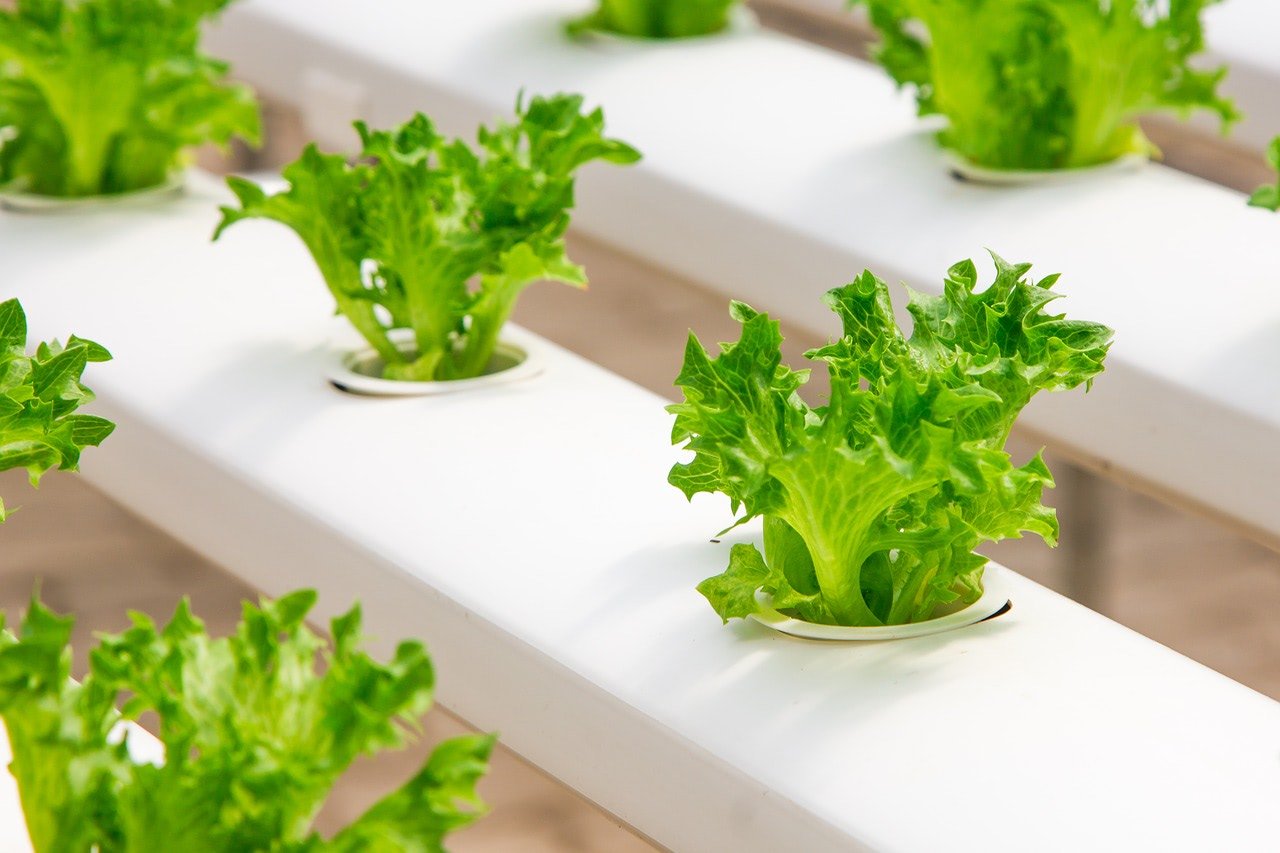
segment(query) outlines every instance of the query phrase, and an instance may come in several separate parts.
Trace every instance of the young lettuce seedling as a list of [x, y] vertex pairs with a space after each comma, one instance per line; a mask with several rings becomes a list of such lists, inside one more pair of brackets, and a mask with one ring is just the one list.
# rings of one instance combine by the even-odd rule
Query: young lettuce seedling
[[[640, 159], [634, 148], [603, 136], [604, 118], [601, 109], [583, 115], [581, 96], [560, 94], [516, 103], [517, 122], [478, 130], [478, 153], [459, 140], [447, 141], [422, 113], [395, 130], [376, 131], [356, 122], [363, 148], [355, 164], [311, 146], [283, 172], [290, 189], [268, 197], [257, 184], [235, 177], [227, 179], [242, 208], [225, 208], [215, 239], [231, 224], [247, 218], [271, 218], [292, 228], [309, 248], [342, 313], [382, 357], [385, 378], [421, 381], [464, 379], [484, 374], [493, 356], [500, 331], [524, 288], [538, 280], [556, 280], [581, 288], [587, 283], [583, 270], [567, 258], [564, 238], [574, 200], [574, 174], [581, 165], [599, 159], [626, 165]], [[404, 349], [391, 334], [398, 329], [412, 332], [413, 345]]]
[[11, 9], [0, 8], [0, 186], [42, 195], [73, 197], [120, 193], [160, 185], [183, 165], [186, 148], [210, 142], [225, 146], [235, 136], [256, 143], [261, 132], [255, 98], [246, 87], [226, 83], [227, 66], [198, 52], [199, 24], [225, 7], [230, 0], [17, 0]]
[[1066, 169], [1104, 163], [1130, 153], [1148, 154], [1156, 150], [1134, 121], [1141, 114], [1159, 110], [1187, 113], [1200, 108], [1218, 114], [1225, 129], [1239, 117], [1232, 103], [1216, 92], [1227, 69], [1196, 70], [1190, 61], [1204, 49], [1201, 11], [1218, 0], [1189, 0], [1171, 3], [1160, 0], [1030, 0], [849, 0], [850, 5], [865, 4], [882, 39], [875, 56], [901, 86], [914, 86], [921, 115], [944, 115], [948, 121], [940, 142], [981, 167], [1028, 170]]
[[706, 35], [721, 31], [728, 26], [730, 13], [740, 0], [600, 0], [595, 11], [570, 23], [567, 28], [572, 35], [592, 30], [642, 38], [673, 39]]
[[1105, 326], [1046, 313], [1056, 275], [1037, 282], [1025, 278], [1030, 265], [1011, 265], [996, 257], [996, 281], [978, 293], [976, 266], [968, 260], [950, 268], [941, 297], [911, 292], [908, 307], [915, 328], [908, 339], [896, 324], [886, 284], [867, 271], [853, 283], [826, 293], [825, 302], [843, 321], [843, 337], [805, 356], [824, 365], [832, 380], [829, 404], [813, 409], [797, 393], [809, 375], [781, 364], [779, 323], [741, 303], [733, 302], [731, 315], [742, 324], [741, 338], [712, 359], [691, 333], [677, 383], [686, 399], [668, 409], [676, 415], [672, 440], [695, 452], [692, 461], [674, 466], [668, 479], [690, 498], [701, 491], [726, 494], [740, 523], [763, 516], [763, 555], [751, 544], [734, 545], [727, 571], [698, 585], [722, 619], [745, 618], [757, 610], [757, 590], [771, 594], [774, 607], [806, 621], [845, 626], [875, 626], [928, 620], [939, 607], [980, 597], [985, 559], [973, 553], [978, 544], [1034, 532], [1053, 545], [1058, 533], [1056, 515], [1039, 500], [1053, 479], [1040, 455], [1017, 467], [1003, 448], [1015, 418], [1035, 393], [1085, 386], [1100, 373], [1113, 333]]
[[[70, 678], [72, 618], [57, 616], [33, 596], [17, 637], [0, 629], [0, 708], [15, 756], [9, 768], [17, 782], [35, 853], [58, 851], [295, 851], [299, 853], [355, 853], [359, 851], [440, 851], [445, 834], [474, 822], [485, 810], [476, 790], [495, 740], [491, 735], [468, 735], [441, 742], [417, 774], [327, 841], [310, 827], [333, 784], [358, 756], [401, 747], [432, 702], [435, 672], [423, 645], [402, 641], [390, 662], [380, 664], [361, 651], [361, 613], [358, 606], [331, 622], [332, 649], [303, 623], [317, 598], [313, 591], [301, 591], [255, 606], [246, 603], [234, 636], [212, 639], [184, 600], [163, 630], [144, 614], [131, 613], [132, 627], [120, 634], [102, 636], [82, 683]], [[165, 752], [163, 766], [132, 761], [119, 723], [150, 712], [157, 716]]]
[[[25, 313], [16, 298], [0, 303], [0, 471], [25, 467], [33, 487], [49, 469], [75, 470], [82, 450], [89, 446], [96, 446], [112, 432], [114, 424], [100, 417], [76, 413], [77, 409], [93, 399], [93, 394], [80, 380], [87, 363], [108, 361], [112, 357], [105, 348], [89, 340], [71, 336], [64, 347], [56, 341], [40, 344], [34, 355], [27, 355], [27, 326]], [[0, 522], [6, 517], [4, 504], [0, 500]]]
[[[1249, 201], [1250, 205], [1267, 209], [1273, 211], [1280, 211], [1280, 178], [1278, 178], [1277, 183], [1260, 187], [1252, 195]], [[1280, 137], [1276, 137], [1270, 144], [1267, 154], [1267, 161], [1274, 170], [1280, 173]]]

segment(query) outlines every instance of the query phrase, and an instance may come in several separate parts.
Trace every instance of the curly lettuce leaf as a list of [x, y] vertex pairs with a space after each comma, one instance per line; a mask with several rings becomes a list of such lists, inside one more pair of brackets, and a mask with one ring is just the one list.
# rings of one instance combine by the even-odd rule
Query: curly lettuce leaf
[[899, 84], [915, 88], [921, 115], [940, 114], [949, 120], [940, 141], [978, 165], [1012, 169], [1064, 169], [1106, 162], [1128, 153], [1155, 151], [1134, 120], [1154, 110], [1187, 114], [1200, 108], [1218, 115], [1225, 129], [1239, 117], [1232, 103], [1217, 92], [1227, 69], [1198, 70], [1190, 62], [1204, 50], [1201, 11], [1216, 0], [1187, 0], [1170, 4], [1152, 0], [989, 0], [849, 0], [866, 5], [882, 39], [875, 55]]
[[1112, 333], [1104, 326], [1047, 313], [1056, 276], [1036, 282], [1026, 278], [1029, 265], [1011, 265], [996, 257], [996, 281], [978, 292], [976, 267], [969, 260], [951, 267], [941, 296], [912, 293], [908, 307], [915, 323], [909, 339], [897, 326], [886, 285], [868, 272], [824, 298], [843, 323], [843, 337], [805, 355], [826, 367], [832, 383], [829, 404], [813, 409], [797, 393], [809, 375], [781, 364], [779, 323], [739, 302], [730, 311], [742, 326], [741, 337], [712, 358], [691, 334], [677, 383], [685, 400], [673, 406], [673, 441], [694, 452], [691, 460], [674, 466], [668, 479], [689, 497], [701, 492], [725, 494], [741, 522], [764, 517], [764, 555], [750, 544], [734, 547], [728, 571], [698, 586], [724, 620], [754, 613], [758, 589], [771, 594], [775, 606], [809, 621], [845, 625], [901, 624], [930, 618], [940, 607], [979, 596], [984, 559], [972, 553], [979, 544], [1032, 532], [1054, 545], [1058, 530], [1055, 514], [1040, 501], [1053, 478], [1039, 455], [1017, 467], [1003, 448], [1015, 418], [1035, 393], [1086, 386], [1101, 371]]
[[719, 32], [728, 26], [730, 14], [739, 0], [600, 0], [595, 11], [569, 23], [568, 30], [572, 34], [593, 30], [641, 38], [674, 39], [707, 35]]
[[488, 759], [496, 740], [491, 735], [475, 734], [452, 738], [438, 745], [421, 771], [401, 788], [376, 803], [359, 818], [318, 849], [335, 853], [436, 853], [443, 850], [442, 841], [447, 834], [471, 824], [486, 807], [475, 791], [477, 782], [488, 770]]
[[[34, 355], [27, 355], [27, 326], [25, 313], [16, 298], [0, 303], [0, 471], [25, 468], [34, 487], [49, 469], [76, 470], [83, 448], [97, 445], [113, 431], [114, 424], [100, 417], [77, 413], [77, 409], [93, 400], [93, 393], [80, 380], [87, 363], [109, 361], [110, 353], [100, 345], [72, 335], [64, 346], [56, 341], [39, 344]], [[0, 501], [0, 522], [6, 517], [4, 504]]]
[[[470, 735], [441, 743], [420, 772], [331, 839], [322, 839], [310, 825], [335, 781], [357, 756], [402, 747], [432, 703], [434, 670], [422, 644], [402, 642], [389, 662], [380, 664], [361, 651], [359, 606], [331, 622], [332, 649], [303, 624], [316, 599], [314, 592], [301, 591], [256, 606], [247, 604], [235, 635], [212, 639], [184, 600], [163, 630], [144, 614], [132, 613], [133, 626], [121, 634], [104, 636], [90, 655], [90, 672], [81, 684], [70, 679], [70, 619], [56, 616], [33, 597], [18, 637], [0, 631], [0, 706], [13, 748], [15, 776], [36, 851], [85, 850], [283, 851], [442, 850], [445, 835], [474, 821], [485, 809], [475, 789], [495, 740], [489, 735]], [[156, 714], [166, 755], [160, 766], [131, 760], [121, 723], [146, 713]]]
[[159, 185], [185, 164], [184, 150], [208, 141], [225, 146], [236, 136], [255, 143], [261, 132], [257, 103], [248, 87], [227, 83], [228, 66], [198, 52], [200, 23], [220, 12], [230, 0], [18, 0], [12, 9], [0, 9], [0, 185], [51, 196], [82, 196], [118, 193]]
[[[445, 380], [481, 376], [489, 367], [502, 329], [523, 289], [538, 280], [553, 280], [584, 288], [585, 274], [567, 258], [564, 238], [574, 200], [574, 172], [592, 159], [627, 164], [640, 157], [630, 146], [605, 137], [602, 111], [583, 113], [581, 96], [562, 95], [516, 102], [517, 122], [479, 130], [475, 151], [461, 141], [447, 141], [421, 113], [394, 130], [376, 131], [356, 123], [362, 142], [361, 158], [355, 164], [310, 147], [284, 171], [289, 190], [268, 196], [258, 186], [237, 177], [227, 180], [241, 207], [225, 207], [215, 239], [231, 224], [249, 218], [273, 219], [292, 228], [309, 248], [341, 312], [379, 353], [388, 379]], [[391, 340], [394, 330], [410, 330], [414, 344], [406, 349]]]
[[110, 693], [90, 683], [78, 684], [71, 679], [71, 649], [68, 645], [75, 620], [56, 615], [33, 597], [17, 637], [5, 630], [4, 615], [0, 612], [0, 715], [4, 720], [13, 752], [9, 770], [15, 777], [27, 822], [27, 828], [34, 851], [84, 851], [96, 844], [104, 851], [121, 849], [115, 829], [115, 791], [127, 775], [129, 762], [126, 743], [109, 736], [118, 721]]
[[[1249, 205], [1270, 210], [1274, 212], [1280, 210], [1280, 177], [1276, 183], [1258, 188], [1251, 196], [1249, 200]], [[1266, 155], [1268, 164], [1280, 174], [1280, 137], [1276, 137], [1270, 144]]]

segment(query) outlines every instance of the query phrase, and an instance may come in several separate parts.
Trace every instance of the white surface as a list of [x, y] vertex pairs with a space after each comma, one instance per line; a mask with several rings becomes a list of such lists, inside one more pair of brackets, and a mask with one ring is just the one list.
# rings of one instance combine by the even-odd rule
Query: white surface
[[1158, 166], [1061, 185], [998, 189], [957, 183], [917, 118], [909, 94], [897, 93], [879, 69], [771, 33], [745, 34], [695, 45], [596, 51], [564, 40], [560, 23], [586, 4], [577, 0], [474, 0], [468, 3], [391, 2], [376, 16], [342, 0], [249, 0], [233, 7], [209, 48], [232, 59], [241, 73], [278, 97], [296, 97], [308, 68], [320, 67], [366, 86], [371, 119], [379, 125], [402, 121], [415, 109], [428, 110], [450, 132], [472, 134], [477, 123], [509, 112], [516, 91], [579, 90], [606, 106], [610, 131], [640, 147], [647, 159], [636, 167], [589, 166], [580, 187], [576, 225], [596, 236], [778, 315], [828, 333], [835, 325], [817, 296], [869, 267], [885, 279], [937, 292], [946, 267], [989, 246], [1011, 260], [1033, 260], [1039, 273], [1062, 272], [1063, 309], [1076, 317], [1105, 321], [1118, 331], [1107, 375], [1090, 397], [1048, 396], [1032, 405], [1023, 422], [1099, 463], [1198, 502], [1274, 537], [1280, 533], [1280, 454], [1260, 452], [1280, 439], [1280, 287], [1280, 219], [1245, 206], [1243, 196]]
[[335, 392], [320, 376], [329, 354], [330, 299], [302, 245], [282, 227], [266, 222], [240, 223], [214, 246], [215, 198], [208, 192], [157, 209], [54, 218], [0, 213], [0, 292], [22, 298], [38, 336], [75, 332], [109, 344], [117, 361], [89, 370], [97, 411], [121, 423], [104, 447], [84, 455], [84, 476], [272, 595], [308, 584], [320, 590], [319, 619], [364, 601], [367, 628], [384, 652], [406, 634], [425, 637], [439, 666], [441, 702], [660, 842], [677, 850], [1132, 851], [1272, 850], [1280, 791], [1280, 705], [1019, 577], [1010, 577], [1014, 610], [998, 619], [943, 635], [881, 644], [822, 644], [786, 638], [758, 625], [723, 627], [693, 585], [725, 567], [730, 543], [707, 543], [730, 519], [723, 501], [700, 498], [690, 505], [664, 478], [677, 452], [668, 446], [670, 420], [657, 397], [549, 344], [544, 375], [488, 393], [373, 401]]

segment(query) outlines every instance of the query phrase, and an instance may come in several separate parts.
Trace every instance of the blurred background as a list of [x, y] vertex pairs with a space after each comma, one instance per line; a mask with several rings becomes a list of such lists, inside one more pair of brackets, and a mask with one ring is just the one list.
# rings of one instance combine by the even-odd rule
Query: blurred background
[[[1280, 699], [1280, 591], [1280, 557], [1242, 531], [1216, 522], [1195, 508], [1175, 505], [1137, 485], [1102, 479], [1063, 449], [1050, 447], [1047, 456], [1060, 484], [1047, 502], [1058, 506], [1066, 546], [1052, 552], [1037, 540], [1006, 542], [987, 549], [990, 556], [1136, 630], [1263, 693]], [[45, 600], [56, 609], [79, 615], [77, 647], [81, 654], [95, 631], [123, 629], [130, 607], [165, 617], [185, 594], [214, 633], [227, 633], [237, 620], [241, 601], [257, 593], [72, 476], [49, 477], [37, 492], [26, 487], [21, 471], [0, 475], [0, 491], [19, 512], [15, 523], [4, 525], [4, 562], [0, 569], [0, 609], [16, 614], [40, 577]], [[552, 285], [530, 288], [518, 306], [516, 322], [658, 393], [670, 397], [689, 326], [705, 340], [724, 340], [737, 334], [723, 299], [657, 268], [574, 234], [570, 253], [590, 271], [591, 295]], [[494, 808], [490, 816], [451, 840], [456, 851], [623, 851], [651, 849], [651, 845], [509, 752], [500, 752], [482, 789]], [[1144, 125], [1173, 167], [1246, 192], [1271, 178], [1259, 153], [1158, 120]], [[465, 723], [437, 708], [417, 748], [360, 764], [343, 781], [323, 814], [322, 830], [343, 824], [416, 770], [432, 742], [465, 729]], [[864, 58], [871, 35], [834, 0], [757, 0], [751, 3], [765, 25]], [[275, 170], [295, 157], [307, 141], [302, 123], [288, 108], [266, 103], [267, 141], [259, 151], [205, 152], [199, 164], [215, 172]], [[789, 361], [822, 341], [787, 327]], [[1009, 450], [1021, 460], [1041, 446], [1035, 435], [1018, 434]]]

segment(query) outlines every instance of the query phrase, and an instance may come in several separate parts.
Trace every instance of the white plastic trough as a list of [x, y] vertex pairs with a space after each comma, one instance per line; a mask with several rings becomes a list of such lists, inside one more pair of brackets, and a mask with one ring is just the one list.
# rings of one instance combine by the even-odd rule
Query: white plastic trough
[[1280, 455], [1264, 451], [1280, 442], [1280, 286], [1280, 217], [1245, 207], [1243, 196], [1157, 165], [1055, 186], [995, 188], [954, 181], [906, 93], [898, 93], [879, 68], [768, 32], [629, 50], [597, 50], [564, 40], [561, 22], [590, 4], [585, 0], [476, 0], [466, 3], [387, 1], [376, 15], [342, 0], [249, 0], [233, 7], [208, 44], [266, 93], [301, 105], [318, 135], [338, 143], [352, 139], [344, 124], [357, 113], [379, 124], [399, 123], [415, 110], [429, 111], [449, 131], [471, 135], [478, 122], [509, 114], [516, 91], [580, 90], [605, 107], [611, 132], [636, 144], [647, 157], [637, 168], [589, 168], [580, 187], [577, 227], [628, 251], [817, 331], [831, 328], [818, 294], [870, 268], [886, 279], [937, 292], [946, 266], [991, 247], [1010, 259], [1033, 261], [1039, 273], [1061, 272], [1066, 312], [1111, 324], [1118, 332], [1106, 379], [1089, 398], [1052, 396], [1033, 403], [1021, 423], [1099, 469], [1193, 503], [1269, 539], [1280, 540]]
[[693, 586], [725, 566], [730, 545], [707, 542], [730, 518], [724, 501], [686, 501], [664, 478], [675, 458], [662, 399], [546, 342], [546, 372], [532, 380], [479, 393], [399, 400], [366, 399], [335, 391], [322, 377], [333, 345], [330, 298], [297, 238], [272, 222], [240, 223], [217, 245], [207, 242], [226, 194], [196, 176], [192, 196], [153, 209], [49, 217], [0, 213], [0, 293], [22, 298], [37, 337], [76, 332], [108, 344], [117, 360], [88, 371], [98, 412], [120, 423], [110, 441], [84, 457], [84, 477], [270, 595], [307, 585], [320, 590], [319, 620], [361, 599], [380, 653], [404, 636], [425, 637], [439, 665], [441, 702], [664, 846], [677, 850], [778, 851], [1272, 850], [1280, 791], [1280, 705], [1017, 575], [1009, 576], [1013, 610], [994, 620], [931, 637], [869, 645], [796, 641], [754, 623], [723, 627]]

